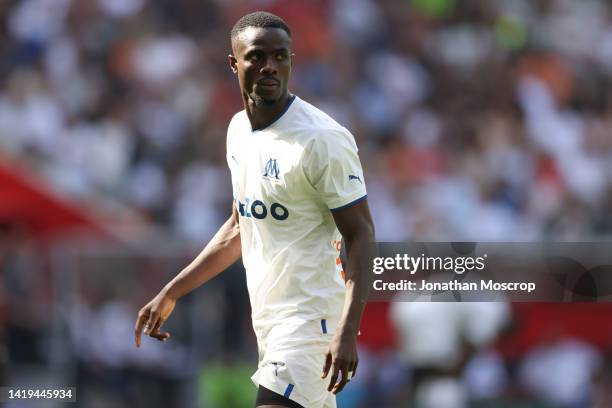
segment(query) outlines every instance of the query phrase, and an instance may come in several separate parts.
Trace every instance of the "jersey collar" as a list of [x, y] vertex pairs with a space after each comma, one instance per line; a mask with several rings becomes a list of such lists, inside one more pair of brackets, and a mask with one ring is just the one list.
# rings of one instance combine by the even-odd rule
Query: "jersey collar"
[[268, 124], [264, 126], [257, 128], [252, 128], [252, 132], [260, 131], [265, 129], [271, 126], [279, 120], [288, 110], [296, 98], [296, 95], [290, 95], [286, 104], [286, 105], [282, 111]]

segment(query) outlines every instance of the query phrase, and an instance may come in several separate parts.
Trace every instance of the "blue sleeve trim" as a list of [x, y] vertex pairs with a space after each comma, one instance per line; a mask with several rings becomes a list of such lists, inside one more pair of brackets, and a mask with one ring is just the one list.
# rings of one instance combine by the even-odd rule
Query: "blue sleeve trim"
[[322, 319], [321, 322], [321, 326], [322, 332], [323, 334], [327, 334], [326, 319]]
[[335, 212], [352, 206], [361, 202], [367, 199], [368, 195], [367, 194], [347, 204], [340, 207], [334, 208], [335, 209], [330, 209], [331, 212]]
[[289, 383], [285, 391], [283, 396], [288, 399], [294, 387], [294, 385]]

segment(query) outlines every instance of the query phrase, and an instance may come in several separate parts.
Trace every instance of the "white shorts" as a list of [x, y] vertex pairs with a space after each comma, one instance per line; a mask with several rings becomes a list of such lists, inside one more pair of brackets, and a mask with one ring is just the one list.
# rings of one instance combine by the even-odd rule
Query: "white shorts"
[[332, 334], [326, 331], [326, 321], [316, 321], [314, 322], [304, 322], [298, 325], [276, 325], [268, 330], [256, 330], [258, 342], [259, 360], [258, 369], [251, 378], [256, 386], [260, 385], [298, 403], [307, 408], [336, 408], [336, 396], [327, 391], [331, 375], [322, 380], [321, 375]]

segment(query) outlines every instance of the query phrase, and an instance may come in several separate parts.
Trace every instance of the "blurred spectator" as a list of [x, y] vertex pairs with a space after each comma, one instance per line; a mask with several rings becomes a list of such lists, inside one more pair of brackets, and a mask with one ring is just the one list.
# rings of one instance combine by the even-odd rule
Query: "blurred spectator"
[[523, 387], [531, 394], [543, 401], [556, 404], [561, 407], [583, 407], [591, 405], [592, 385], [596, 372], [601, 369], [603, 361], [601, 356], [594, 347], [586, 343], [573, 339], [566, 339], [560, 338], [531, 350], [524, 359], [520, 371], [520, 381]]
[[[398, 346], [401, 359], [412, 369], [412, 404], [417, 407], [428, 408], [456, 408], [467, 407], [470, 398], [483, 397], [483, 388], [492, 394], [485, 396], [497, 395], [504, 385], [505, 377], [500, 359], [496, 358], [491, 347], [497, 338], [508, 323], [510, 318], [508, 305], [504, 303], [472, 302], [455, 303], [439, 302], [403, 302], [399, 301], [392, 304], [391, 316], [399, 337]], [[470, 388], [463, 385], [462, 378], [466, 368], [471, 365], [467, 379], [475, 395], [469, 395]], [[488, 373], [488, 378], [476, 377], [482, 371]]]

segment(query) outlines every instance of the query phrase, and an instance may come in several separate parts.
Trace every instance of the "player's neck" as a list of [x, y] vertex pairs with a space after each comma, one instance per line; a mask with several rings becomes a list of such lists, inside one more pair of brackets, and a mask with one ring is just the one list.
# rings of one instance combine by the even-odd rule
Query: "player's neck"
[[254, 101], [250, 99], [245, 99], [245, 109], [253, 131], [264, 128], [275, 122], [284, 111], [291, 99], [292, 96], [287, 91], [278, 101], [271, 105], [256, 105]]

